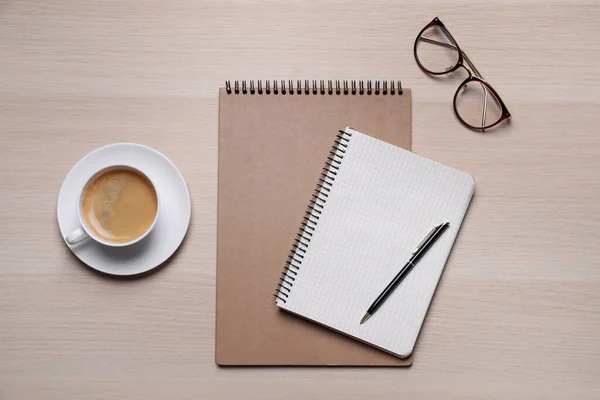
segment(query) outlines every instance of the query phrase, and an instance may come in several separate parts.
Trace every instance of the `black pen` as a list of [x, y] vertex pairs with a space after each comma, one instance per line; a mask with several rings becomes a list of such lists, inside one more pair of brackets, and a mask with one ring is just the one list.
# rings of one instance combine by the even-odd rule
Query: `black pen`
[[431, 247], [449, 226], [449, 222], [445, 222], [433, 228], [428, 234], [417, 246], [409, 260], [400, 271], [371, 305], [360, 322], [361, 325], [368, 320], [379, 308], [405, 277], [406, 277], [416, 264]]

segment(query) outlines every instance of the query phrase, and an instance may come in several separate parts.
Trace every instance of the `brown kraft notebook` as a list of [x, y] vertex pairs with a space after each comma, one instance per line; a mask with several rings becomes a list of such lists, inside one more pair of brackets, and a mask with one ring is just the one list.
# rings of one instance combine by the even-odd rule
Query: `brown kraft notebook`
[[401, 359], [296, 316], [280, 311], [275, 303], [274, 288], [279, 280], [311, 195], [338, 130], [350, 126], [397, 146], [411, 150], [411, 91], [395, 83], [381, 82], [290, 82], [261, 81], [234, 83], [219, 90], [219, 154], [216, 321], [216, 362], [220, 365], [288, 365], [407, 366], [412, 363], [412, 357]]

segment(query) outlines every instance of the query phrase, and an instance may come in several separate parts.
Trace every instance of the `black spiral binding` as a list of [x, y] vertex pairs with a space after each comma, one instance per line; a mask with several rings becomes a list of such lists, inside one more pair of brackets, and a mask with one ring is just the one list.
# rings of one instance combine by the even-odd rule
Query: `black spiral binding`
[[337, 175], [352, 135], [351, 133], [340, 130], [330, 151], [309, 203], [302, 220], [300, 228], [294, 241], [287, 261], [278, 283], [275, 294], [276, 302], [279, 300], [286, 303], [297, 276], [300, 270], [304, 256], [307, 250], [325, 205], [333, 184]]
[[256, 86], [254, 80], [250, 80], [248, 85], [247, 80], [242, 80], [240, 86], [240, 81], [234, 81], [233, 90], [231, 81], [225, 81], [226, 94], [248, 94], [252, 95], [259, 94], [306, 95], [315, 95], [319, 94], [324, 95], [347, 95], [351, 94], [368, 95], [403, 95], [401, 81], [389, 81], [389, 88], [388, 81], [375, 81], [374, 86], [371, 80], [366, 80], [366, 90], [364, 80], [358, 81], [358, 90], [357, 87], [357, 81], [339, 80], [334, 81], [328, 80], [326, 85], [324, 80], [320, 80], [318, 84], [316, 80], [312, 80], [312, 84], [307, 80], [297, 80], [295, 84], [293, 80], [284, 81], [268, 80], [264, 81], [264, 91], [263, 89], [263, 80], [256, 81]]

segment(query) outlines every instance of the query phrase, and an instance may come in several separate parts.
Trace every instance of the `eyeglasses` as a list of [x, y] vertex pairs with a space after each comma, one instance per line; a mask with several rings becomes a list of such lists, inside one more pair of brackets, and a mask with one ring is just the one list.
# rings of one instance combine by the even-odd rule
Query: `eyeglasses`
[[454, 96], [453, 104], [455, 113], [460, 121], [469, 128], [481, 131], [491, 128], [510, 117], [510, 113], [498, 94], [483, 77], [466, 54], [460, 47], [456, 40], [440, 19], [436, 17], [421, 30], [415, 41], [414, 48], [414, 56], [420, 68], [427, 73], [433, 75], [442, 75], [451, 73], [462, 67], [466, 70], [469, 75], [460, 85]]

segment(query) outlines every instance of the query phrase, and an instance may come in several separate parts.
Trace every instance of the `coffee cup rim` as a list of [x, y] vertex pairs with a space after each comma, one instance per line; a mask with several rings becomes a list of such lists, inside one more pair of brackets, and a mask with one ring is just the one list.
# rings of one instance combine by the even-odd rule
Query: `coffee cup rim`
[[[160, 194], [156, 187], [155, 182], [143, 171], [137, 167], [129, 164], [113, 164], [101, 168], [96, 171], [86, 180], [79, 193], [77, 207], [77, 212], [79, 221], [82, 228], [91, 239], [103, 245], [111, 247], [123, 247], [130, 246], [141, 241], [150, 234], [157, 222], [161, 207], [161, 201]], [[157, 210], [153, 222], [144, 233], [135, 239], [128, 242], [118, 243], [108, 241], [101, 238], [92, 231], [89, 227], [83, 216], [82, 207], [83, 196], [90, 182], [99, 175], [113, 169], [117, 169], [119, 168], [131, 169], [143, 176], [150, 182], [157, 197]]]

